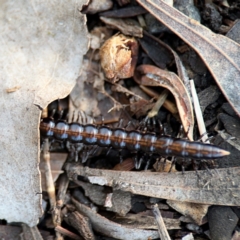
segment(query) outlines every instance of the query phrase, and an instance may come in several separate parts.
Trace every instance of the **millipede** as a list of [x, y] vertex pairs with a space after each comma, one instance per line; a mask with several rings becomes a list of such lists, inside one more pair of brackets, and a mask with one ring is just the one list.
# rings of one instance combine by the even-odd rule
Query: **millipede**
[[147, 154], [156, 154], [167, 157], [169, 156], [173, 156], [185, 158], [200, 159], [214, 159], [223, 157], [230, 154], [229, 152], [217, 146], [200, 142], [190, 141], [180, 138], [175, 138], [164, 135], [157, 136], [156, 134], [149, 131], [132, 130], [130, 131], [120, 127], [114, 128], [103, 125], [87, 124], [81, 124], [77, 122], [68, 123], [63, 120], [54, 121], [54, 119], [49, 117], [50, 118], [43, 118], [40, 123], [40, 133], [43, 138], [52, 138], [61, 141], [68, 141], [73, 144], [82, 143], [88, 145], [96, 145], [100, 147], [110, 147], [116, 149], [127, 149], [133, 152], [143, 152]]

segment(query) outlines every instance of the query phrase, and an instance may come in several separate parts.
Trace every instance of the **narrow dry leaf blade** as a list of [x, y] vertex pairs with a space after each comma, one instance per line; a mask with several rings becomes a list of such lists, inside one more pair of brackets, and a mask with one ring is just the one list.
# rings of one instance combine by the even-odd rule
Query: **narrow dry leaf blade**
[[[238, 206], [240, 199], [240, 188], [237, 184], [240, 180], [240, 167], [215, 170], [211, 170], [211, 174], [207, 171], [203, 171], [199, 172], [199, 178], [195, 172], [175, 173], [124, 172], [105, 170], [92, 169], [85, 167], [68, 165], [67, 167], [68, 175], [76, 174], [87, 177], [91, 183], [96, 184], [103, 184], [124, 191], [128, 191], [136, 194], [153, 197], [188, 202], [207, 204]], [[91, 182], [92, 178], [95, 182]]]
[[215, 79], [219, 87], [239, 116], [240, 116], [240, 75], [240, 59], [239, 55], [240, 51], [240, 45], [228, 38], [214, 33], [207, 28], [203, 26], [198, 22], [189, 18], [174, 8], [170, 6], [161, 0], [136, 0], [160, 21], [164, 24], [187, 43], [198, 53], [203, 60]]

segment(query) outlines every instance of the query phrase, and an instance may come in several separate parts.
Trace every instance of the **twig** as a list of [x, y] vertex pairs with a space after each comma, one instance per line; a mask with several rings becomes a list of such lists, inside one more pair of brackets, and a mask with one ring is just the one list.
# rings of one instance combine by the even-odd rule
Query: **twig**
[[57, 206], [60, 208], [62, 208], [66, 194], [69, 183], [69, 179], [67, 175], [65, 174], [67, 173], [64, 173], [60, 175], [59, 180], [59, 185], [57, 197]]
[[150, 112], [148, 113], [148, 117], [151, 118], [157, 115], [159, 110], [165, 101], [169, 93], [169, 90], [165, 89], [160, 95], [157, 101]]
[[198, 125], [199, 132], [202, 137], [202, 141], [205, 142], [209, 143], [208, 137], [206, 133], [206, 130], [203, 118], [202, 113], [199, 102], [195, 87], [194, 82], [193, 80], [190, 80], [191, 91], [194, 105], [195, 112]]
[[[46, 139], [43, 146], [43, 150], [44, 168], [45, 172], [44, 170], [46, 181], [46, 185], [50, 203], [50, 208], [52, 216], [52, 220], [55, 227], [61, 224], [60, 211], [62, 210], [56, 206], [56, 202], [55, 187], [51, 171], [50, 158], [49, 147], [49, 143], [48, 139]], [[61, 238], [60, 234], [56, 234], [58, 239], [60, 240]]]
[[60, 226], [56, 226], [58, 227], [55, 227], [55, 231], [61, 233], [63, 235], [75, 240], [83, 240], [83, 238], [75, 234], [64, 228]]
[[53, 209], [54, 208], [56, 204], [55, 189], [54, 183], [51, 171], [50, 160], [49, 146], [49, 142], [47, 138], [44, 143], [43, 150], [44, 168], [45, 172], [44, 170], [46, 181], [47, 190], [49, 197], [51, 209]]
[[155, 217], [156, 222], [158, 227], [158, 230], [160, 237], [161, 240], [171, 240], [162, 217], [157, 204], [156, 203], [153, 207], [153, 213]]

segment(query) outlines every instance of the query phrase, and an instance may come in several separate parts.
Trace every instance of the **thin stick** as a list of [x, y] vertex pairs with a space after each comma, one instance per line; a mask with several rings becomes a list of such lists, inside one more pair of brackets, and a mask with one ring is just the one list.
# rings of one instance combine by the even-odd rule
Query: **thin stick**
[[58, 227], [55, 227], [55, 231], [61, 233], [63, 235], [75, 240], [83, 240], [83, 238], [79, 236], [74, 233], [73, 233], [66, 229], [60, 226], [56, 226]]
[[55, 207], [56, 203], [55, 188], [53, 179], [51, 171], [50, 159], [49, 146], [49, 142], [47, 138], [44, 143], [43, 150], [44, 167], [44, 171], [46, 180], [47, 190], [49, 197], [51, 209], [52, 209]]
[[193, 100], [194, 107], [197, 121], [198, 125], [199, 132], [202, 137], [202, 141], [208, 143], [209, 143], [208, 137], [206, 133], [206, 130], [203, 118], [202, 113], [200, 106], [198, 97], [196, 91], [195, 87], [194, 82], [193, 80], [190, 80], [191, 91]]
[[153, 213], [155, 217], [156, 222], [158, 227], [158, 230], [160, 237], [161, 240], [171, 240], [162, 217], [157, 204], [156, 203], [153, 207]]
[[[52, 220], [55, 227], [61, 224], [60, 211], [62, 209], [57, 208], [56, 206], [56, 202], [55, 187], [52, 175], [50, 162], [49, 143], [48, 139], [46, 139], [43, 146], [43, 154], [44, 166], [44, 170], [46, 181], [47, 190], [49, 198], [50, 203], [50, 207], [52, 215]], [[60, 234], [56, 234], [57, 238], [57, 239], [61, 239], [61, 238]]]
[[166, 88], [160, 95], [157, 101], [152, 109], [148, 114], [148, 117], [151, 118], [157, 115], [159, 110], [165, 101], [168, 95], [169, 92]]

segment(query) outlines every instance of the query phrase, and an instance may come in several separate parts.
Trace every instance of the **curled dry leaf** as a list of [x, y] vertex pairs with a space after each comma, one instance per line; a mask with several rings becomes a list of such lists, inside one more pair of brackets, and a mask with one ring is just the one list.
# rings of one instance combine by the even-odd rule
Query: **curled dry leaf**
[[137, 60], [138, 54], [138, 43], [134, 38], [130, 38], [120, 34], [114, 36], [106, 41], [100, 49], [100, 53], [101, 65], [105, 73], [107, 78], [112, 79], [114, 82], [121, 78], [121, 79], [132, 77], [134, 72]]
[[192, 134], [193, 128], [194, 118], [192, 109], [191, 100], [187, 91], [184, 85], [177, 75], [171, 72], [166, 71], [150, 65], [140, 65], [136, 70], [134, 76], [134, 80], [139, 84], [146, 86], [160, 86], [168, 89], [172, 93], [175, 98], [179, 113], [184, 129], [189, 139], [193, 140]]

